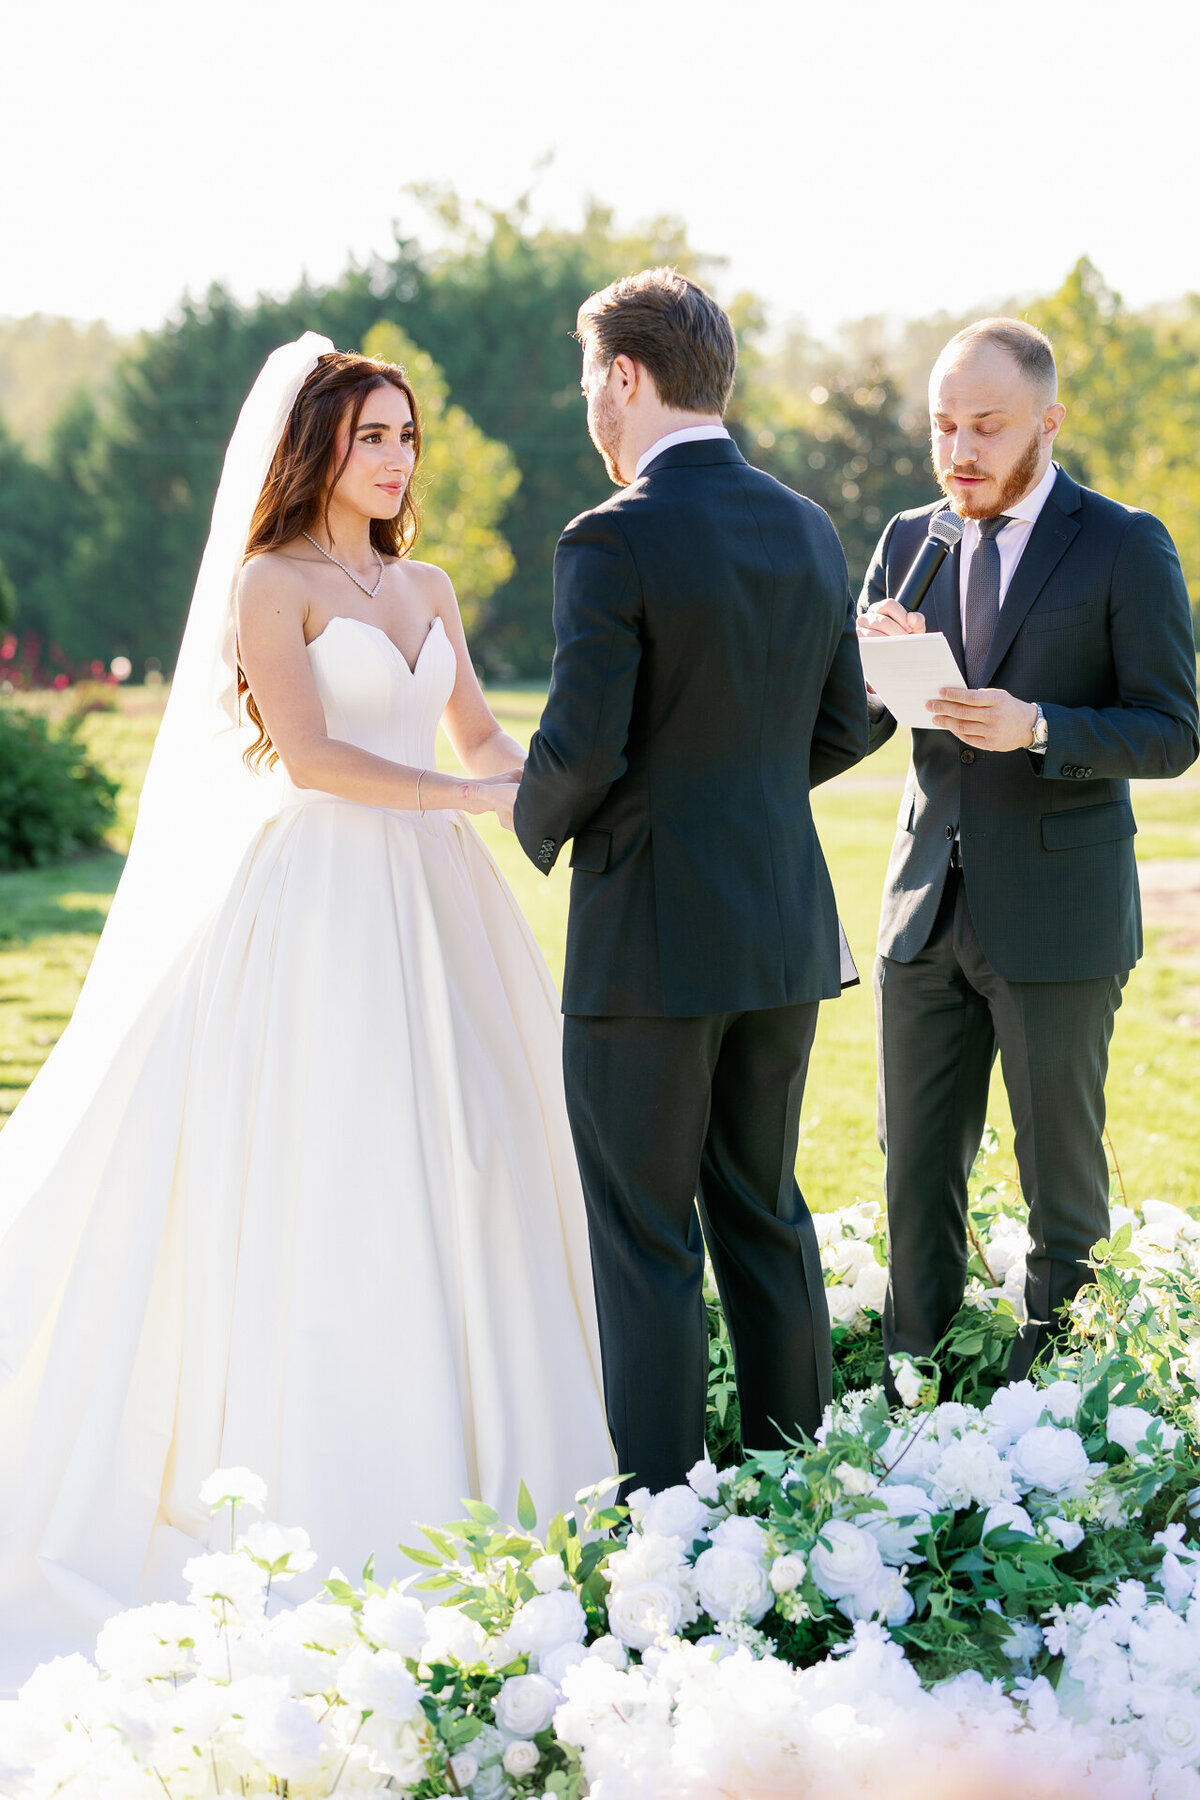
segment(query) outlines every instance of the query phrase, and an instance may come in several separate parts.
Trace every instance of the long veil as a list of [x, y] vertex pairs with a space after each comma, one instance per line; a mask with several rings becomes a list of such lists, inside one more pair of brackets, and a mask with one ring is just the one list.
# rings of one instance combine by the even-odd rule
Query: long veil
[[[270, 355], [242, 408], [230, 441], [170, 693], [145, 780], [129, 856], [73, 1017], [0, 1138], [0, 1240], [63, 1156], [125, 1039], [158, 1016], [172, 983], [222, 899], [249, 844], [280, 804], [280, 781], [248, 772], [241, 758], [250, 734], [238, 721], [233, 600], [255, 506], [294, 401], [320, 355], [334, 348], [328, 339], [310, 332]], [[0, 1322], [0, 1367], [7, 1361]]]

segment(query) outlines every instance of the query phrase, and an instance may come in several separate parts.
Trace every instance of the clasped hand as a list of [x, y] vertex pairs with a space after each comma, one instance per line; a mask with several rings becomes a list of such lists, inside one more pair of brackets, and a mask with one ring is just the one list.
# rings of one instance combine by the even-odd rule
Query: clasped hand
[[504, 829], [513, 830], [513, 810], [523, 771], [517, 768], [497, 775], [467, 781], [461, 784], [461, 810], [476, 815], [494, 811]]
[[[946, 687], [939, 690], [938, 697], [927, 702], [932, 727], [947, 729], [963, 742], [975, 748], [1001, 752], [1030, 747], [1038, 712], [1034, 703], [1022, 701], [1003, 689]], [[920, 613], [906, 611], [890, 598], [872, 604], [857, 621], [857, 634], [864, 638], [909, 634], [918, 635], [926, 631], [925, 621]]]

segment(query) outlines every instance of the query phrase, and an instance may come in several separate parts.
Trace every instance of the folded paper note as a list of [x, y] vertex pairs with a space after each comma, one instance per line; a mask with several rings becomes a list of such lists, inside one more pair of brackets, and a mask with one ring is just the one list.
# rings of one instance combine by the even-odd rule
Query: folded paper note
[[858, 639], [864, 678], [899, 724], [933, 729], [926, 703], [937, 696], [941, 687], [962, 687], [966, 685], [946, 638], [941, 632]]

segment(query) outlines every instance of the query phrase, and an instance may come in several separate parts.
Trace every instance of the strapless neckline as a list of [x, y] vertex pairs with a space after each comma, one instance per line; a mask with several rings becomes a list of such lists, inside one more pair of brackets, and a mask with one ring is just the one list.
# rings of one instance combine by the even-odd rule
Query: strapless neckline
[[306, 648], [311, 650], [325, 638], [334, 625], [352, 624], [380, 636], [394, 653], [397, 659], [411, 676], [415, 677], [425, 652], [439, 627], [444, 635], [444, 626], [440, 616], [436, 616], [431, 622], [414, 663], [410, 665], [401, 649], [383, 628], [350, 615], [334, 615], [318, 635], [307, 643]]

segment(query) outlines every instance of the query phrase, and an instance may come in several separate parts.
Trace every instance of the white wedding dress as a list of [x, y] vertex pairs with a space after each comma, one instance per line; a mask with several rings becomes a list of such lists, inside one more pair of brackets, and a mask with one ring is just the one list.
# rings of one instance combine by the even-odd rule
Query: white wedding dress
[[[420, 1541], [415, 1524], [460, 1517], [463, 1496], [482, 1497], [511, 1519], [522, 1478], [544, 1519], [614, 1467], [603, 1412], [585, 1219], [561, 1088], [557, 995], [528, 927], [478, 834], [459, 814], [393, 812], [287, 787], [280, 812], [259, 830], [219, 912], [124, 1042], [41, 1190], [0, 1239], [0, 1686], [20, 1681], [45, 1656], [87, 1644], [99, 1621], [118, 1607], [178, 1594], [181, 1562], [207, 1544], [211, 1527], [197, 1490], [213, 1467], [245, 1464], [267, 1479], [272, 1516], [308, 1528], [321, 1559], [356, 1575], [371, 1552], [382, 1580], [411, 1570], [396, 1545]], [[406, 765], [431, 765], [436, 727], [455, 680], [455, 652], [435, 621], [413, 670], [381, 629], [341, 616], [308, 647], [330, 734]]]

